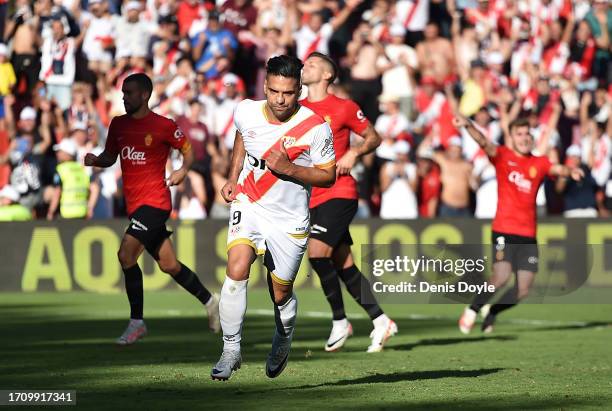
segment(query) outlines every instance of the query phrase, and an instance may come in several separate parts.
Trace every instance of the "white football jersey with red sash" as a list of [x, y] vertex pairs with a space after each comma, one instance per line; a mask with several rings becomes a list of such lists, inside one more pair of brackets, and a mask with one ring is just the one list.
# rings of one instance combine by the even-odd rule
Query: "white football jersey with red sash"
[[292, 162], [299, 166], [326, 168], [335, 165], [335, 156], [331, 130], [326, 121], [306, 107], [300, 106], [299, 110], [287, 121], [283, 123], [272, 122], [267, 117], [265, 110], [265, 101], [244, 100], [237, 106], [234, 117], [236, 128], [242, 135], [246, 152], [243, 169], [239, 177], [239, 192], [238, 199], [255, 203], [269, 213], [282, 220], [295, 222], [308, 221], [309, 211], [310, 185], [276, 175], [266, 167], [266, 159], [273, 148], [278, 149], [283, 144]]
[[257, 254], [264, 254], [264, 263], [276, 283], [291, 284], [294, 280], [307, 245], [310, 225], [309, 214], [310, 186], [296, 180], [274, 173], [267, 168], [266, 161], [272, 149], [280, 149], [280, 144], [284, 145], [291, 161], [299, 166], [325, 168], [335, 166], [335, 157], [331, 129], [325, 121], [308, 108], [302, 106], [290, 119], [283, 123], [268, 121], [265, 110], [265, 101], [244, 100], [237, 106], [234, 116], [235, 125], [243, 138], [246, 154], [238, 182], [238, 194], [231, 206], [227, 244], [228, 250], [237, 245], [243, 244], [251, 246]]

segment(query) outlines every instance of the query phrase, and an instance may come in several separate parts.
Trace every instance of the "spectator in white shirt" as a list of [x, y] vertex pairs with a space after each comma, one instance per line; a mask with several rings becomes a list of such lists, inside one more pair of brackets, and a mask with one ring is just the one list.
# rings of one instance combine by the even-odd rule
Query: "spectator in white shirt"
[[44, 41], [42, 49], [40, 80], [45, 81], [49, 100], [54, 99], [58, 105], [62, 110], [66, 110], [71, 106], [72, 98], [71, 88], [75, 77], [75, 39], [65, 36], [65, 26], [61, 19], [54, 19], [51, 24], [52, 36]]
[[393, 149], [395, 156], [394, 160], [385, 164], [380, 172], [381, 202], [380, 217], [384, 219], [413, 219], [418, 217], [418, 207], [415, 193], [417, 186], [417, 175], [416, 164], [410, 163], [408, 155], [410, 150], [410, 145], [405, 141], [398, 141], [393, 145]]
[[116, 26], [116, 57], [119, 69], [128, 65], [132, 67], [136, 67], [144, 69], [146, 65], [147, 50], [152, 32], [152, 27], [149, 23], [140, 18], [141, 11], [141, 3], [135, 0], [131, 0], [125, 6], [124, 10], [125, 16], [118, 20]]

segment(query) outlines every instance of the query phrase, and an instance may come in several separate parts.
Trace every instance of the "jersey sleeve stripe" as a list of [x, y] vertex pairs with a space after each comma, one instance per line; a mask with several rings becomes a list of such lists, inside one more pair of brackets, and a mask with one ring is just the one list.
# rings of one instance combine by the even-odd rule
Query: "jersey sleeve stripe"
[[314, 167], [322, 169], [333, 167], [335, 164], [336, 163], [335, 160], [332, 160], [328, 162], [323, 164], [315, 164]]

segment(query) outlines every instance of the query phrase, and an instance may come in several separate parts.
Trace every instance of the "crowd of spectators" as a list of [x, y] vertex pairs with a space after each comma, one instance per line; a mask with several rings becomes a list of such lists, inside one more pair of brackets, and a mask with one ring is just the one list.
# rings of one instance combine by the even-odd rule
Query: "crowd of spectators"
[[[176, 120], [191, 141], [197, 159], [184, 184], [173, 191], [174, 218], [226, 218], [229, 210], [218, 192], [226, 180], [235, 130], [232, 119], [235, 106], [244, 98], [262, 99], [265, 62], [272, 56], [291, 53], [304, 60], [313, 51], [329, 54], [338, 64], [341, 73], [332, 88], [333, 94], [355, 100], [384, 140], [376, 152], [363, 158], [352, 172], [359, 184], [359, 217], [414, 218], [469, 216], [492, 218], [497, 202], [495, 171], [485, 154], [469, 137], [451, 125], [454, 112], [471, 118], [489, 139], [505, 145], [507, 125], [518, 116], [528, 117], [535, 142], [535, 153], [585, 169], [585, 181], [547, 180], [540, 189], [537, 202], [540, 215], [607, 217], [612, 209], [611, 159], [612, 155], [612, 66], [611, 61], [612, 3], [605, 0], [193, 0], [0, 0], [0, 207], [19, 207], [14, 216], [53, 219], [58, 217], [59, 164], [71, 159], [80, 165], [86, 152], [103, 150], [110, 118], [123, 113], [121, 86], [124, 78], [134, 72], [146, 72], [154, 81], [151, 109]], [[125, 215], [119, 164], [107, 169], [87, 169], [90, 178], [86, 218], [109, 218]], [[168, 163], [169, 170], [181, 159], [177, 152]], [[351, 138], [358, 145], [359, 135]]]

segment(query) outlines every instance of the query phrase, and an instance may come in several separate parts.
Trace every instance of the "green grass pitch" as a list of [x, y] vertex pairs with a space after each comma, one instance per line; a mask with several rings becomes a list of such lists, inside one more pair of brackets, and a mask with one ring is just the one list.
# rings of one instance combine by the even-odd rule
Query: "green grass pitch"
[[377, 354], [366, 354], [372, 324], [346, 294], [347, 309], [356, 334], [339, 353], [327, 353], [322, 349], [331, 327], [327, 304], [320, 290], [299, 290], [300, 306], [292, 353], [287, 368], [279, 378], [270, 381], [265, 375], [264, 366], [274, 327], [269, 298], [265, 290], [249, 290], [249, 308], [243, 334], [243, 367], [229, 382], [211, 381], [209, 374], [221, 351], [220, 336], [209, 333], [203, 309], [191, 296], [180, 290], [145, 294], [145, 317], [149, 330], [149, 336], [133, 346], [121, 348], [112, 343], [125, 327], [128, 307], [126, 295], [120, 294], [105, 295], [77, 293], [0, 294], [0, 389], [77, 389], [77, 409], [135, 409], [158, 410], [231, 409], [375, 409], [482, 410], [486, 409], [537, 410], [612, 409], [612, 305], [523, 305], [501, 315], [494, 334], [485, 337], [477, 330], [467, 337], [459, 333], [455, 323], [462, 307], [446, 305], [388, 305], [383, 308], [399, 325], [399, 335], [390, 340], [384, 352]]

